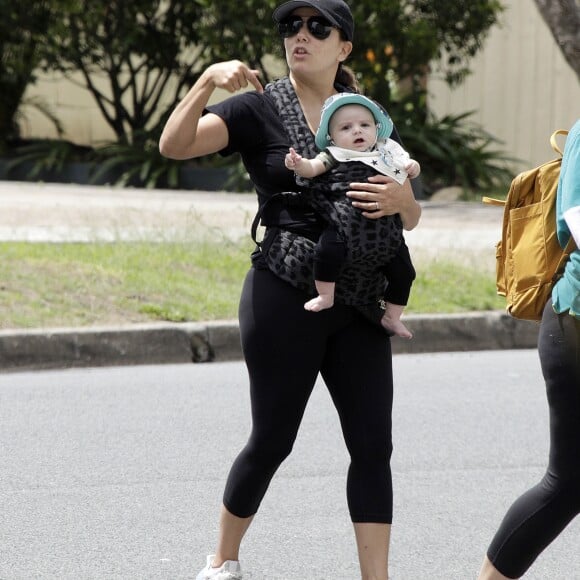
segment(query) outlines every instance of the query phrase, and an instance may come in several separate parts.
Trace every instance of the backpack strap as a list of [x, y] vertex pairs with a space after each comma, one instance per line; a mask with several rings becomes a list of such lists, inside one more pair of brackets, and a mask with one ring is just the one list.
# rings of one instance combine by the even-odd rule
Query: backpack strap
[[[569, 257], [572, 252], [577, 249], [573, 236], [571, 236], [567, 244], [564, 249], [564, 253], [556, 271], [557, 273], [562, 269]], [[557, 141], [557, 136], [567, 136], [569, 132], [568, 130], [561, 129], [554, 131], [550, 138], [550, 143], [554, 151], [563, 157], [563, 149], [559, 145]]]
[[[558, 264], [554, 278], [555, 283], [563, 274], [566, 264], [570, 257], [570, 255], [576, 248], [575, 240], [571, 234], [568, 242], [565, 247], [563, 254]], [[559, 145], [556, 138], [560, 135], [567, 136], [569, 132], [568, 130], [561, 129], [554, 131], [550, 138], [550, 143], [554, 151], [563, 157], [563, 149]]]
[[563, 156], [563, 151], [560, 147], [557, 142], [557, 137], [560, 135], [567, 136], [569, 132], [568, 130], [560, 129], [555, 131], [554, 132], [550, 138], [550, 143], [552, 147], [553, 150], [561, 156]]
[[506, 205], [506, 201], [504, 200], [483, 196], [481, 200], [482, 202], [483, 203], [489, 205], [502, 206], [502, 207]]
[[[562, 157], [563, 155], [563, 149], [559, 145], [557, 141], [558, 136], [567, 136], [570, 131], [563, 129], [559, 129], [554, 131], [550, 138], [550, 144], [553, 150]], [[506, 205], [506, 201], [504, 200], [483, 196], [481, 202], [487, 205], [504, 206]]]

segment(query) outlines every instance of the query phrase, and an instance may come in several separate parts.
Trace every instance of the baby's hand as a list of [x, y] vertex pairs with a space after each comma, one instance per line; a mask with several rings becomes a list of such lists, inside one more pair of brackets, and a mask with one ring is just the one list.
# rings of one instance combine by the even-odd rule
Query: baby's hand
[[285, 165], [287, 169], [294, 170], [299, 165], [302, 160], [302, 156], [296, 152], [292, 147], [289, 151], [285, 158]]
[[418, 176], [420, 172], [420, 165], [416, 160], [412, 159], [406, 163], [404, 168], [410, 178], [414, 178]]

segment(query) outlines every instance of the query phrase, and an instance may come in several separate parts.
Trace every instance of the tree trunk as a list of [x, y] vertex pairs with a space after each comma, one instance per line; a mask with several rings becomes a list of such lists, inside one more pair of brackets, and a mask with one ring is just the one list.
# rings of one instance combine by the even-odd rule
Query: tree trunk
[[565, 59], [575, 72], [580, 81], [580, 5], [574, 0], [534, 0], [544, 20], [548, 26], [560, 49]]

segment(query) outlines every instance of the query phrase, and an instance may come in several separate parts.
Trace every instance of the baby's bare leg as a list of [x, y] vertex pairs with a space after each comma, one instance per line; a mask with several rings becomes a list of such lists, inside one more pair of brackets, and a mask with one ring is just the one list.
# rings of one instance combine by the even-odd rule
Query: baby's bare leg
[[316, 312], [327, 309], [332, 307], [334, 303], [335, 283], [333, 282], [327, 282], [316, 280], [315, 282], [316, 288], [319, 294], [317, 297], [312, 299], [305, 303], [304, 308], [309, 311]]

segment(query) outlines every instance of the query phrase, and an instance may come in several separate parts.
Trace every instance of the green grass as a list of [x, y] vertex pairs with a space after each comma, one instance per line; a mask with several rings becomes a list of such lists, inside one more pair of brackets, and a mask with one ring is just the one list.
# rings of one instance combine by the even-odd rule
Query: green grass
[[[40, 243], [10, 242], [0, 243], [0, 329], [121, 324], [154, 321], [204, 321], [236, 318], [242, 282], [250, 263], [249, 258], [252, 248], [251, 243], [236, 244], [223, 239], [216, 243], [206, 241], [85, 243]], [[423, 261], [419, 267], [407, 313], [445, 313], [504, 308], [503, 300], [495, 295], [494, 273], [447, 261]]]
[[481, 310], [496, 310], [505, 308], [505, 299], [496, 294], [495, 273], [489, 271], [444, 260], [416, 263], [417, 275], [408, 304], [407, 313], [452, 313]]

